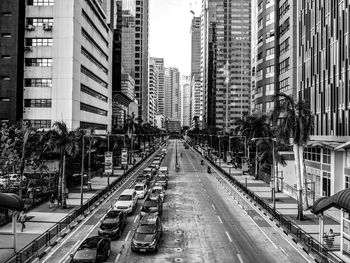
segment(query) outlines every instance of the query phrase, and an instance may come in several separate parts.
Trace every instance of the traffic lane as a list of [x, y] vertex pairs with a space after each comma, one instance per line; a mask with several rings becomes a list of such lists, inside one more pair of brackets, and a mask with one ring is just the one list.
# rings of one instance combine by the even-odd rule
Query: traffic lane
[[[275, 250], [280, 250], [286, 258], [286, 262], [309, 262], [310, 259], [301, 253], [297, 247], [289, 241], [285, 239], [279, 231], [272, 227], [270, 223], [265, 220], [262, 216], [252, 209], [249, 214], [250, 219], [253, 224], [257, 227], [261, 229], [260, 233], [264, 235], [268, 242], [274, 246]], [[197, 168], [203, 172], [203, 178], [204, 182], [207, 178], [209, 180], [206, 185], [210, 187], [214, 187], [218, 189], [223, 188], [214, 177], [207, 174], [203, 166], [197, 165]], [[226, 204], [230, 207], [232, 202], [234, 202], [233, 198], [224, 191], [213, 191], [211, 195], [216, 195], [220, 194], [223, 199], [226, 199]], [[221, 211], [226, 214], [227, 210], [226, 207], [223, 207], [221, 202], [218, 202], [219, 206], [221, 206]], [[226, 220], [222, 219], [223, 223], [228, 223]], [[231, 219], [232, 218], [229, 213], [227, 216]], [[248, 217], [244, 212], [243, 217]], [[239, 207], [238, 210], [243, 211]], [[239, 231], [242, 228], [238, 228]], [[273, 250], [268, 249], [272, 252]]]
[[138, 174], [152, 162], [153, 158], [142, 166], [118, 189], [109, 197], [102, 203], [99, 208], [92, 212], [88, 219], [82, 224], [75, 229], [63, 240], [61, 244], [56, 247], [49, 253], [47, 257], [42, 260], [42, 262], [65, 262], [71, 253], [75, 251], [80, 243], [90, 235], [99, 225], [102, 218], [110, 207], [115, 201], [122, 191], [128, 188], [133, 182]]

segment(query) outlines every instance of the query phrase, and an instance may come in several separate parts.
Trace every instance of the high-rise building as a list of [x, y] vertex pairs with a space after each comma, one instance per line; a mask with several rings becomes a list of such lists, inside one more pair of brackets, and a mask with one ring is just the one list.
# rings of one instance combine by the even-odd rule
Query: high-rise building
[[0, 3], [0, 33], [1, 37], [0, 46], [0, 108], [0, 122], [12, 122], [17, 121], [22, 118], [23, 110], [23, 67], [24, 62], [23, 58], [24, 46], [24, 30], [34, 30], [33, 26], [25, 27], [25, 1], [19, 0], [2, 0]]
[[251, 18], [251, 2], [240, 0], [202, 0], [201, 28], [201, 80], [203, 87], [203, 122], [205, 127], [213, 129], [218, 128], [222, 131], [230, 131], [235, 127], [234, 124], [237, 119], [241, 118], [243, 114], [250, 111], [250, 89], [251, 85], [250, 80], [250, 56], [251, 50], [250, 46], [251, 40], [250, 32]]
[[165, 83], [164, 76], [165, 78], [164, 59], [162, 58], [156, 58], [152, 57], [151, 59], [155, 65], [155, 69], [157, 81], [157, 89], [156, 108], [156, 113], [164, 116], [165, 110], [165, 96], [164, 91], [165, 93], [164, 87]]
[[191, 106], [190, 119], [191, 123], [190, 126], [193, 127], [195, 126], [195, 118], [198, 119], [200, 125], [201, 127], [201, 121], [202, 121], [201, 117], [202, 111], [202, 87], [200, 79], [200, 75], [196, 74], [192, 77], [191, 84]]
[[297, 20], [296, 11], [297, 5], [295, 1], [289, 0], [283, 1], [252, 1], [252, 17], [255, 17], [252, 21], [252, 91], [254, 99], [254, 111], [269, 112], [275, 108], [273, 98], [276, 93], [284, 93], [296, 98], [296, 81], [296, 77], [297, 54], [296, 50], [297, 46]]
[[155, 60], [151, 58], [150, 60], [149, 67], [149, 75], [148, 100], [147, 98], [148, 104], [148, 110], [146, 122], [150, 123], [151, 125], [155, 125], [155, 116], [157, 112], [157, 97], [158, 97], [157, 93], [158, 89], [158, 85], [157, 80], [158, 80], [157, 75], [157, 70]]
[[149, 0], [137, 0], [136, 3], [135, 35], [135, 92], [139, 105], [139, 116], [141, 116], [143, 120], [147, 120], [148, 106], [148, 74], [149, 52]]
[[27, 0], [26, 5], [26, 20], [24, 66], [24, 103], [23, 118], [41, 128], [49, 128], [54, 121], [64, 121], [69, 129], [82, 128], [91, 128], [97, 130], [110, 130], [111, 125], [112, 71], [112, 32], [106, 21], [109, 16], [103, 9], [100, 1], [76, 0], [77, 1], [63, 0], [58, 1], [50, 0], [41, 1], [37, 0]]
[[173, 67], [167, 68], [166, 66], [165, 71], [165, 112], [164, 116], [167, 120], [167, 118], [175, 119], [179, 121], [180, 121], [180, 75], [178, 69]]
[[183, 75], [181, 87], [182, 86], [181, 98], [182, 96], [181, 103], [181, 125], [183, 126], [190, 127], [191, 123], [191, 76], [184, 76]]

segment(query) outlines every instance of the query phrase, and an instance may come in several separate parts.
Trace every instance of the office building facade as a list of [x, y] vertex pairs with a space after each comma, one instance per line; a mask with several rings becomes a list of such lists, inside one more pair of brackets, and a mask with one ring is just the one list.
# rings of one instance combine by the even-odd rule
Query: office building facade
[[243, 114], [250, 111], [251, 65], [250, 63], [251, 43], [250, 29], [251, 21], [251, 2], [239, 0], [203, 0], [202, 4], [201, 27], [201, 80], [203, 87], [203, 121], [205, 127], [211, 129], [218, 128], [223, 132], [229, 132], [233, 130], [235, 126], [234, 124], [237, 119], [241, 118]]
[[150, 59], [155, 66], [156, 80], [157, 84], [157, 88], [156, 95], [157, 93], [156, 100], [156, 110], [157, 114], [162, 115], [164, 116], [165, 112], [165, 75], [164, 60], [163, 58], [159, 58], [151, 57]]
[[107, 24], [107, 15], [101, 6], [101, 2], [89, 0], [80, 0], [76, 1], [64, 0], [57, 1], [51, 0], [28, 0], [26, 6], [26, 21], [24, 63], [24, 103], [23, 118], [40, 128], [50, 128], [54, 121], [64, 121], [69, 129], [85, 128], [108, 131], [111, 127], [112, 74], [111, 70], [112, 52], [112, 32]]
[[168, 68], [166, 66], [165, 71], [165, 108], [164, 115], [165, 119], [171, 118], [170, 119], [181, 121], [180, 120], [180, 74], [177, 68], [172, 67]]
[[182, 77], [181, 90], [182, 90], [181, 95], [182, 99], [181, 100], [181, 126], [184, 127], [190, 127], [191, 123], [191, 76], [184, 76]]
[[155, 125], [155, 116], [157, 112], [157, 99], [158, 95], [157, 93], [158, 89], [158, 85], [157, 80], [158, 80], [157, 75], [157, 70], [155, 61], [151, 58], [149, 64], [149, 79], [148, 84], [149, 82], [148, 91], [148, 97], [147, 102], [148, 100], [148, 105], [147, 110], [148, 110], [147, 114], [147, 118], [146, 122], [150, 123], [151, 125]]

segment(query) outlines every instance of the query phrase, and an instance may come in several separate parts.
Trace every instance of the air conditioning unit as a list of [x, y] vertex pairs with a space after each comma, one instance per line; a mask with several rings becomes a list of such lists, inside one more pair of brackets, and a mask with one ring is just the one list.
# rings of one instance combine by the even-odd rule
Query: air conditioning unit
[[51, 31], [52, 29], [52, 25], [51, 25], [44, 23], [43, 25], [43, 29], [47, 31]]
[[32, 51], [32, 46], [25, 46], [24, 49], [26, 51]]
[[27, 25], [26, 25], [25, 29], [29, 31], [31, 31], [35, 30], [35, 26], [34, 26], [30, 24], [29, 24]]

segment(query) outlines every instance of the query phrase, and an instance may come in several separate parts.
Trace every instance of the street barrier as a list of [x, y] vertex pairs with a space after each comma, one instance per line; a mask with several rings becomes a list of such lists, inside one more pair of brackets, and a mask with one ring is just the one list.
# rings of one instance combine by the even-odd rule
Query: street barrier
[[[65, 229], [73, 222], [77, 221], [81, 215], [85, 216], [90, 213], [90, 209], [94, 206], [97, 201], [103, 200], [107, 198], [109, 194], [110, 194], [122, 185], [128, 178], [137, 168], [145, 163], [145, 161], [158, 149], [154, 149], [143, 160], [136, 164], [123, 175], [113, 182], [108, 186], [104, 189], [97, 193], [93, 196], [81, 206], [73, 211], [59, 222], [53, 226], [29, 244], [5, 261], [5, 263], [23, 263], [28, 262], [32, 260], [37, 257], [42, 258], [44, 252], [40, 253], [40, 249], [50, 246], [52, 242], [55, 245], [54, 239]], [[164, 143], [160, 146], [164, 146]], [[107, 195], [105, 194], [110, 193]]]
[[[278, 226], [283, 229], [284, 233], [291, 236], [293, 241], [300, 244], [305, 252], [314, 256], [316, 262], [329, 263], [343, 263], [345, 262], [333, 253], [325, 246], [315, 239], [294, 223], [277, 211], [272, 208], [266, 201], [262, 199], [253, 192], [249, 190], [246, 186], [231, 176], [208, 157], [204, 157], [208, 162], [224, 175], [225, 179], [233, 186], [237, 187], [239, 191], [240, 191], [247, 195], [264, 210], [271, 218], [275, 220]], [[202, 153], [196, 148], [192, 145], [193, 148], [200, 154]], [[241, 199], [238, 199], [238, 202], [241, 202]]]

